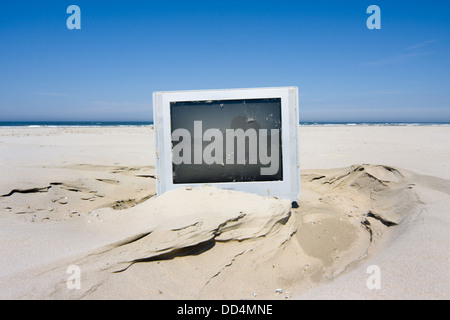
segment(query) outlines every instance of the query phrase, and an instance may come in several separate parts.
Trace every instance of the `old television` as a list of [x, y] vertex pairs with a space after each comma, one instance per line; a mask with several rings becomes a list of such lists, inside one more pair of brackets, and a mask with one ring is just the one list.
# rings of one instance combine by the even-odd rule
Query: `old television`
[[156, 154], [156, 173], [157, 195], [182, 187], [193, 187], [207, 184], [219, 188], [254, 193], [264, 196], [277, 197], [297, 201], [300, 194], [299, 127], [298, 104], [298, 87], [277, 87], [275, 88], [262, 88], [153, 92], [153, 108]]

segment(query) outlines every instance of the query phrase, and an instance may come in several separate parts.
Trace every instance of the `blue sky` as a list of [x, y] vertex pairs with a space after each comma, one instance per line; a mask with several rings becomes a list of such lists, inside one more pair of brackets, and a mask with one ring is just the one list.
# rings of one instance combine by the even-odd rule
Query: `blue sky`
[[[300, 94], [300, 121], [400, 121], [421, 122], [450, 121], [450, 2], [437, 0], [419, 1], [342, 0], [337, 1], [83, 1], [18, 1], [0, 2], [0, 121], [85, 121], [152, 121], [152, 91], [285, 86], [298, 86]], [[66, 8], [73, 3], [81, 8], [81, 30], [68, 30]], [[366, 8], [373, 3], [381, 8], [381, 30], [368, 30]]]

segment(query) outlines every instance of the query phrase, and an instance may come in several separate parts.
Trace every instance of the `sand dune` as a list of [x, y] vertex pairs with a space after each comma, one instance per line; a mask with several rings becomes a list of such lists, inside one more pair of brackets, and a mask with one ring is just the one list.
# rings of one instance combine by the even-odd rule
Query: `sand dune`
[[[338, 275], [388, 243], [397, 226], [410, 219], [421, 206], [413, 187], [413, 179], [398, 169], [381, 166], [366, 165], [332, 170], [308, 171], [302, 175], [303, 196], [298, 209], [291, 209], [289, 201], [218, 189], [207, 186], [190, 190], [178, 190], [144, 202], [127, 211], [132, 222], [134, 212], [145, 212], [148, 230], [90, 253], [77, 259], [66, 259], [52, 266], [50, 271], [39, 270], [39, 286], [19, 295], [20, 298], [139, 298], [199, 299], [220, 298], [228, 299], [283, 298], [300, 294]], [[83, 272], [83, 287], [79, 290], [67, 290], [66, 271], [68, 265], [78, 265]], [[99, 215], [98, 221], [111, 214], [115, 207], [92, 212]], [[35, 281], [34, 276], [30, 279], [25, 277], [26, 287]], [[124, 293], [124, 283], [133, 289]], [[283, 288], [283, 294], [277, 293], [276, 288]], [[184, 290], [180, 290], [180, 283], [184, 283]], [[42, 280], [48, 285], [42, 287]]]
[[[396, 269], [415, 265], [406, 258], [418, 252], [410, 246], [428, 238], [427, 250], [431, 254], [441, 253], [441, 258], [417, 263], [423, 272], [430, 272], [428, 265], [438, 264], [441, 272], [448, 266], [448, 236], [440, 230], [441, 242], [437, 244], [433, 235], [417, 233], [426, 211], [449, 202], [450, 181], [387, 165], [365, 164], [337, 168], [301, 170], [302, 190], [298, 208], [293, 209], [289, 201], [233, 191], [222, 190], [209, 186], [176, 190], [158, 197], [154, 196], [154, 168], [150, 165], [127, 165], [125, 159], [116, 164], [87, 162], [45, 165], [33, 164], [40, 172], [38, 179], [6, 179], [1, 188], [0, 205], [4, 214], [0, 221], [0, 252], [2, 256], [0, 278], [0, 298], [27, 299], [238, 299], [337, 298], [379, 298], [418, 297], [428, 291], [428, 297], [449, 298], [448, 277], [445, 273], [436, 278], [425, 276], [427, 283], [416, 284], [412, 296], [405, 293], [414, 280], [395, 273]], [[383, 291], [369, 290], [366, 285], [366, 265], [375, 261], [383, 270]], [[68, 266], [77, 266], [81, 272], [81, 288], [68, 289]], [[449, 222], [446, 215], [428, 215], [439, 219], [444, 231]], [[407, 279], [402, 288], [391, 287], [402, 277]], [[424, 229], [430, 231], [432, 224]]]

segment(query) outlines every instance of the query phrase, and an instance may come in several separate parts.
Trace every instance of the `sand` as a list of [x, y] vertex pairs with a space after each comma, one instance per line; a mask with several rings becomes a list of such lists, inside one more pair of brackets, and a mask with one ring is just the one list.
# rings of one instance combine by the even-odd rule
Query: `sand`
[[[302, 187], [299, 208], [292, 208], [290, 201], [205, 186], [174, 191], [155, 197], [154, 140], [152, 127], [57, 128], [0, 128], [0, 258], [0, 299], [448, 299], [450, 295], [450, 237], [448, 230], [450, 223], [450, 126], [382, 126], [301, 127], [301, 173]], [[81, 278], [74, 278], [77, 269]]]

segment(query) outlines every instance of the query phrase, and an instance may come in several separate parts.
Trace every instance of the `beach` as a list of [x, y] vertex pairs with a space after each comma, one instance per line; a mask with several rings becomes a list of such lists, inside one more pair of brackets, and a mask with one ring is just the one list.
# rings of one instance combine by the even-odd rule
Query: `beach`
[[[450, 158], [450, 125], [384, 126], [360, 125], [337, 125], [333, 126], [300, 126], [301, 195], [296, 209], [287, 200], [204, 186], [197, 188], [184, 188], [156, 197], [154, 131], [152, 126], [58, 127], [0, 127], [0, 288], [0, 299], [450, 299], [450, 293]], [[81, 276], [74, 279], [73, 269]]]

